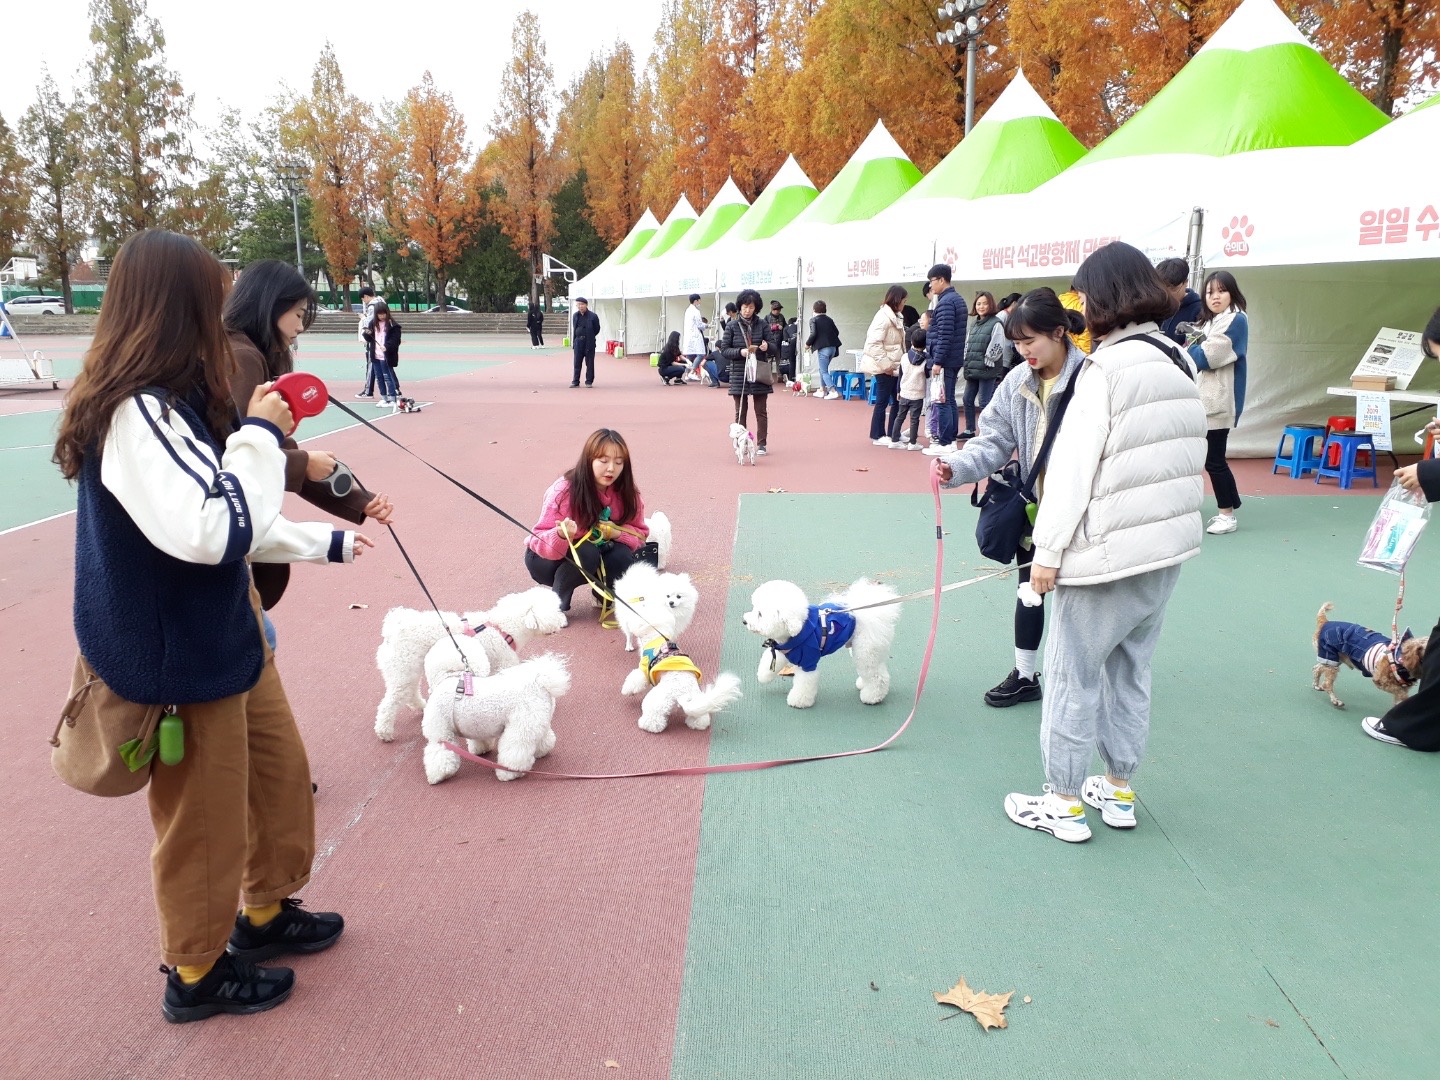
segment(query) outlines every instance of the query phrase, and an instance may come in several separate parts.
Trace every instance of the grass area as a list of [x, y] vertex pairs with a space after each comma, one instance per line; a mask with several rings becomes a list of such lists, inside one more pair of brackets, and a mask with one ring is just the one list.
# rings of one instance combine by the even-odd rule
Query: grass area
[[[1440, 1074], [1431, 1020], [1440, 1004], [1440, 947], [1433, 934], [1407, 932], [1414, 913], [1427, 925], [1440, 879], [1440, 856], [1429, 837], [1440, 803], [1436, 759], [1365, 739], [1358, 720], [1389, 700], [1351, 671], [1341, 674], [1342, 713], [1309, 688], [1315, 610], [1333, 599], [1337, 617], [1387, 625], [1396, 581], [1354, 565], [1374, 501], [1284, 496], [1247, 503], [1242, 531], [1213, 541], [1183, 571], [1155, 664], [1152, 747], [1134, 784], [1142, 802], [1137, 830], [1120, 834], [1094, 821], [1095, 839], [1073, 847], [1011, 824], [1001, 809], [1005, 792], [1040, 790], [1039, 705], [992, 711], [980, 697], [1011, 668], [1012, 583], [994, 581], [946, 595], [930, 683], [913, 727], [893, 749], [867, 757], [708, 778], [672, 1077], [1030, 1077], [1062, 1074], [1205, 1078], [1386, 1078]], [[784, 705], [785, 686], [758, 687], [750, 677], [759, 643], [739, 625], [754, 585], [769, 575], [774, 550], [815, 550], [814, 537], [832, 537], [819, 563], [830, 582], [801, 578], [812, 597], [863, 573], [881, 574], [901, 592], [927, 585], [934, 554], [925, 496], [744, 496], [727, 610], [723, 665], [746, 675], [747, 697], [716, 721], [712, 761], [754, 760], [875, 745], [907, 714], [928, 627], [927, 601], [908, 604], [894, 647], [892, 698], [878, 709], [859, 705], [847, 656], [822, 665], [821, 705], [803, 713]], [[1015, 992], [1007, 1030], [986, 1031], [931, 999], [963, 976], [974, 989]], [[970, 508], [950, 498], [948, 581], [966, 577], [974, 564]], [[1406, 608], [1422, 633], [1440, 604], [1440, 586], [1416, 573]]]

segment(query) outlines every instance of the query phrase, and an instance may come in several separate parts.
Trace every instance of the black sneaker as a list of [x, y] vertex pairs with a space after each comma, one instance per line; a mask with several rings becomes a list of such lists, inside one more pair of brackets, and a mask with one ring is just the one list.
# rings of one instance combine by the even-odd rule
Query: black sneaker
[[212, 969], [196, 984], [186, 986], [175, 969], [162, 965], [160, 970], [168, 974], [162, 1004], [163, 1015], [170, 1023], [184, 1023], [207, 1018], [220, 1013], [249, 1014], [266, 1011], [282, 1003], [292, 992], [294, 984], [293, 970], [283, 967], [262, 968], [226, 953], [221, 955]]
[[1030, 679], [1021, 678], [1016, 668], [998, 685], [985, 693], [984, 700], [987, 705], [998, 708], [1009, 707], [1020, 703], [1040, 700], [1042, 696], [1038, 673]]
[[276, 917], [262, 927], [255, 928], [243, 913], [239, 913], [227, 947], [230, 955], [252, 963], [287, 953], [311, 953], [321, 951], [333, 945], [343, 933], [344, 920], [339, 914], [331, 912], [310, 913], [302, 910], [300, 899], [291, 897], [281, 901], [282, 909]]

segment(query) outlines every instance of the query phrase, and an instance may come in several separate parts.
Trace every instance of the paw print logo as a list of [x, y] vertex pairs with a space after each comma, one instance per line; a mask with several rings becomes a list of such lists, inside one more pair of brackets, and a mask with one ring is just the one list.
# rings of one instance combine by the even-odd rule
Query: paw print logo
[[1248, 255], [1250, 248], [1248, 240], [1254, 234], [1254, 226], [1248, 221], [1248, 214], [1232, 218], [1228, 226], [1222, 228], [1221, 235], [1225, 242], [1223, 249], [1227, 256], [1236, 257]]
[[943, 260], [947, 265], [954, 266], [958, 260], [958, 250], [953, 246], [946, 249], [943, 255]]
[[815, 265], [812, 259], [812, 261], [807, 262], [805, 270], [807, 284], [813, 284], [815, 277]]

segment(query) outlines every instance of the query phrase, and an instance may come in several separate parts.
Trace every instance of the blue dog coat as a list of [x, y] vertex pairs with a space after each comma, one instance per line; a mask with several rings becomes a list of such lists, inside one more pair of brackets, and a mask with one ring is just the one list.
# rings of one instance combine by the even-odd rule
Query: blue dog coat
[[807, 673], [817, 670], [820, 659], [833, 653], [846, 646], [852, 638], [856, 623], [855, 615], [842, 608], [810, 605], [805, 623], [799, 632], [782, 644], [769, 642], [778, 651], [785, 654], [790, 663]]
[[[1334, 666], [1338, 665], [1342, 656], [1349, 659], [1360, 673], [1368, 678], [1373, 678], [1376, 663], [1390, 648], [1391, 642], [1388, 636], [1355, 623], [1328, 621], [1320, 628], [1317, 643], [1317, 651], [1320, 662]], [[1413, 636], [1407, 628], [1401, 639], [1402, 643]]]

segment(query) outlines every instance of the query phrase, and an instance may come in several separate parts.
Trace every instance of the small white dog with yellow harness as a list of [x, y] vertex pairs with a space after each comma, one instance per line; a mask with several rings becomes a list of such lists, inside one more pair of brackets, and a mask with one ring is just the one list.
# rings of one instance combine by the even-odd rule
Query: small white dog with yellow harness
[[722, 710], [742, 696], [738, 676], [722, 671], [711, 686], [702, 689], [703, 673], [688, 655], [682, 652], [674, 639], [678, 636], [676, 611], [667, 605], [636, 596], [637, 604], [620, 594], [634, 610], [619, 606], [628, 618], [644, 624], [643, 638], [648, 638], [641, 650], [638, 666], [629, 673], [622, 686], [622, 694], [629, 696], [644, 693], [638, 725], [642, 730], [657, 733], [664, 731], [673, 712], [678, 709], [684, 714], [686, 726], [696, 730], [709, 728], [712, 714]]

